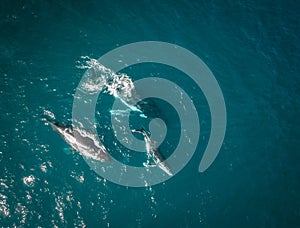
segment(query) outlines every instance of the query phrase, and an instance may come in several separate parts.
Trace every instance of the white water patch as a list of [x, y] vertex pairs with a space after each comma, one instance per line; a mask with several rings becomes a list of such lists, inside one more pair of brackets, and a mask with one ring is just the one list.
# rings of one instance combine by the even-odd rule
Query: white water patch
[[41, 164], [40, 167], [41, 171], [45, 173], [47, 173], [47, 166], [45, 162]]
[[140, 100], [136, 92], [134, 84], [132, 80], [129, 76], [124, 73], [117, 74], [111, 70], [112, 69], [107, 68], [96, 60], [91, 58], [87, 56], [82, 56], [82, 62], [79, 62], [79, 65], [77, 65], [77, 68], [82, 69], [87, 69], [86, 73], [88, 77], [85, 77], [85, 81], [82, 84], [83, 88], [82, 89], [86, 92], [91, 94], [100, 92], [109, 94], [117, 98], [129, 108], [133, 111], [142, 112], [135, 104]]
[[7, 217], [11, 214], [10, 213], [9, 207], [7, 201], [7, 196], [4, 195], [0, 193], [0, 214], [2, 214], [2, 216]]
[[63, 197], [61, 196], [57, 196], [59, 197], [55, 198], [55, 202], [56, 204], [55, 209], [57, 212], [62, 223], [64, 224], [65, 222], [64, 211], [65, 205], [63, 201]]
[[32, 175], [28, 176], [23, 178], [23, 182], [26, 186], [30, 187], [34, 187], [35, 183], [35, 177]]
[[29, 212], [30, 211], [26, 208], [27, 207], [23, 205], [19, 202], [18, 201], [17, 206], [15, 210], [15, 213], [19, 215], [20, 221], [19, 221], [22, 225], [23, 227], [26, 224], [27, 216]]
[[71, 172], [70, 176], [76, 180], [80, 183], [82, 184], [84, 182], [85, 178], [84, 179], [84, 174], [82, 171], [80, 176], [76, 171], [71, 171]]
[[50, 117], [51, 119], [55, 119], [55, 116], [53, 112], [52, 114], [52, 112], [48, 110], [44, 110], [44, 115]]

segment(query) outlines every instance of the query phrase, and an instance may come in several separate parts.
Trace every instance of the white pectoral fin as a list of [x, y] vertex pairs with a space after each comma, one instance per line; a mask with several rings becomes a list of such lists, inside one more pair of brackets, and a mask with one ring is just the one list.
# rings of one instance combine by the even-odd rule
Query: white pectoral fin
[[158, 166], [154, 163], [144, 162], [143, 161], [143, 166], [147, 168], [152, 167]]
[[72, 154], [74, 151], [75, 150], [69, 147], [65, 147], [67, 148], [63, 148], [63, 152], [68, 155]]

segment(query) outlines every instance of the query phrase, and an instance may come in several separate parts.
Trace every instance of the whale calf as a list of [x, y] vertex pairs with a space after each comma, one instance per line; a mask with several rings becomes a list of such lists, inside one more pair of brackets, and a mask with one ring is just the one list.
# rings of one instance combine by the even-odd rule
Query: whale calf
[[145, 143], [146, 143], [146, 149], [148, 156], [152, 158], [156, 166], [157, 166], [160, 168], [170, 176], [173, 176], [173, 174], [171, 170], [165, 161], [165, 159], [161, 153], [160, 152], [157, 146], [155, 141], [151, 140], [149, 136], [145, 130], [144, 129], [138, 130], [135, 129], [131, 131], [135, 133], [139, 133], [143, 135]]
[[78, 128], [73, 128], [72, 126], [68, 126], [58, 122], [53, 121], [46, 119], [46, 122], [65, 140], [73, 149], [81, 154], [86, 157], [91, 158], [95, 160], [103, 162], [107, 162], [111, 160], [108, 153], [105, 147], [97, 140], [95, 136], [90, 133], [85, 131]]

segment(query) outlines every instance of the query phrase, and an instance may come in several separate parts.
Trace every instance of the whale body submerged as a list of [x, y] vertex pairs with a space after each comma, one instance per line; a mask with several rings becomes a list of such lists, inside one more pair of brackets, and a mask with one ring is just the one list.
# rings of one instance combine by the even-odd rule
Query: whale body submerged
[[91, 158], [95, 160], [103, 162], [107, 162], [111, 160], [107, 151], [105, 147], [97, 140], [95, 136], [90, 133], [85, 131], [78, 128], [74, 128], [71, 126], [65, 125], [61, 123], [48, 120], [46, 120], [51, 127], [70, 145], [73, 149], [81, 154], [86, 157]]
[[151, 140], [149, 136], [145, 130], [144, 129], [138, 130], [134, 129], [136, 130], [132, 130], [132, 132], [137, 133], [139, 133], [143, 135], [146, 146], [147, 155], [152, 158], [156, 166], [157, 166], [170, 176], [172, 176], [174, 175], [170, 168], [166, 162], [164, 157], [163, 156], [160, 152], [157, 146], [155, 141]]

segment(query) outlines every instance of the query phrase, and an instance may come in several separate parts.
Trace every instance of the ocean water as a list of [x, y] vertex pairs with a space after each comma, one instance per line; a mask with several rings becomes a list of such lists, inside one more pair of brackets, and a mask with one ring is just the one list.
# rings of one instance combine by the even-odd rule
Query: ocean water
[[[282, 0], [268, 1], [108, 1], [2, 1], [0, 5], [0, 118], [1, 122], [0, 161], [0, 225], [4, 227], [202, 227], [299, 227], [300, 211], [299, 121], [300, 107], [300, 44], [299, 39], [300, 31], [299, 2]], [[71, 123], [73, 95], [85, 71], [77, 67], [82, 55], [97, 59], [112, 49], [130, 43], [147, 40], [168, 42], [186, 48], [201, 58], [213, 72], [223, 92], [227, 111], [227, 127], [226, 134], [220, 153], [212, 165], [203, 173], [198, 172], [199, 163], [207, 144], [210, 132], [210, 112], [204, 96], [191, 80], [173, 69], [153, 64], [140, 64], [123, 70], [134, 80], [145, 77], [158, 76], [171, 80], [181, 86], [193, 100], [199, 115], [201, 130], [199, 144], [191, 161], [174, 177], [163, 183], [142, 188], [125, 187], [106, 180], [93, 171], [80, 154], [66, 152], [67, 145], [41, 118], [45, 110], [53, 112], [57, 120], [66, 123]], [[165, 103], [154, 99], [160, 117], [166, 120], [171, 130], [168, 136], [171, 143], [162, 145], [169, 157], [178, 140], [178, 117], [172, 108]], [[113, 101], [111, 96], [104, 94], [99, 98], [96, 110], [102, 115], [96, 120], [105, 126], [109, 125], [109, 111]], [[106, 145], [110, 153], [122, 160], [122, 148], [112, 143]], [[106, 128], [107, 141], [115, 142], [113, 133]]]

